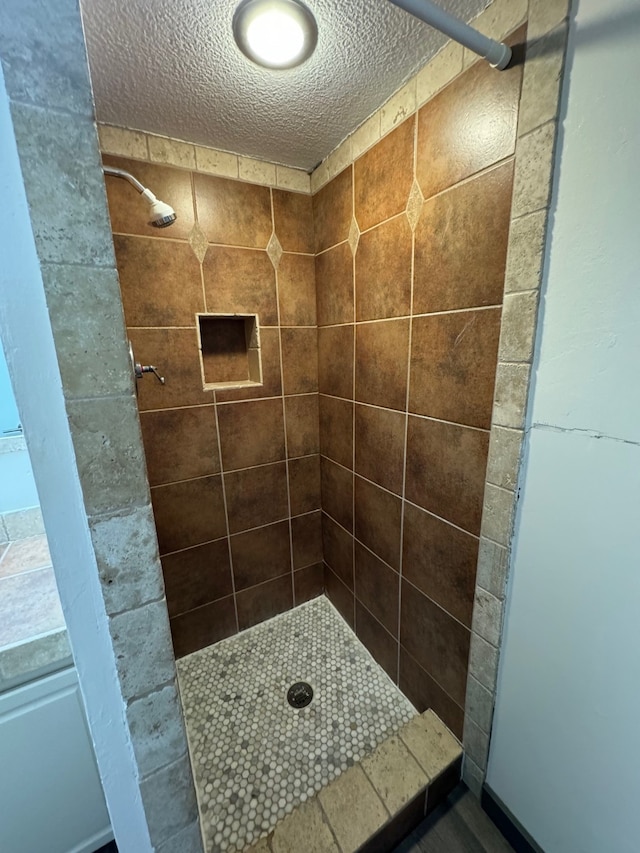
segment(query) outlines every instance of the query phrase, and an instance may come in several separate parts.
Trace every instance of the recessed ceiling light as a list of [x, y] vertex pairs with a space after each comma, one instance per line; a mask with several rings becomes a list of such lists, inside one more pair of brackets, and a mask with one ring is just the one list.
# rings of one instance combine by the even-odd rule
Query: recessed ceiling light
[[309, 9], [297, 0], [244, 0], [237, 9], [233, 21], [234, 37], [241, 51], [255, 63], [272, 69], [285, 69], [294, 67], [304, 62], [314, 50], [317, 42], [317, 27], [315, 19]]

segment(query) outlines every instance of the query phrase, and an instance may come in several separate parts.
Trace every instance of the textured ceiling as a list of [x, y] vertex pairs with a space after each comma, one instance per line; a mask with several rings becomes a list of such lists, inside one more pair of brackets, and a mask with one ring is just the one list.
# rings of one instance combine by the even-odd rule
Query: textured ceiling
[[[444, 44], [445, 37], [384, 0], [306, 0], [318, 23], [318, 44], [314, 54], [303, 66], [287, 71], [269, 71], [252, 64], [240, 52], [232, 37], [232, 17], [239, 0], [81, 0], [98, 121], [155, 133], [309, 170], [332, 150]], [[485, 7], [488, 0], [440, 0], [440, 6], [469, 21]]]

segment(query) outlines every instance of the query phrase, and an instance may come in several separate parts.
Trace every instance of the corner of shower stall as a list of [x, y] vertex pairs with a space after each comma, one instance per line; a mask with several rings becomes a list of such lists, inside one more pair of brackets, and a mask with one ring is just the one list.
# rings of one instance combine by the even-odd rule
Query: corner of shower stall
[[354, 851], [366, 843], [381, 851], [400, 841], [460, 779], [461, 745], [431, 711], [419, 718], [415, 708], [387, 676], [326, 597], [320, 596], [287, 612], [176, 661], [206, 853], [234, 853], [246, 850], [299, 850], [305, 836], [314, 835], [314, 850]]

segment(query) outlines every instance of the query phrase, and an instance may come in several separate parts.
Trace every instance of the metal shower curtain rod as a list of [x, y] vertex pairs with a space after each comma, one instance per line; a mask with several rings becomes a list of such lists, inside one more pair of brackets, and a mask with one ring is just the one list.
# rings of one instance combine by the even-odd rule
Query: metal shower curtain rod
[[499, 70], [504, 70], [509, 65], [512, 55], [510, 47], [503, 43], [494, 40], [482, 34], [454, 16], [445, 11], [430, 0], [389, 0], [393, 4], [442, 32], [450, 38], [460, 43], [468, 49], [486, 59], [491, 65]]

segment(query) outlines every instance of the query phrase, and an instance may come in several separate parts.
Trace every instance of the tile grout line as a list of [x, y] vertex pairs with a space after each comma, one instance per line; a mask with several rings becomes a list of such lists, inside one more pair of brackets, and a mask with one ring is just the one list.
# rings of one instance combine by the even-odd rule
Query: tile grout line
[[[152, 162], [151, 157], [151, 152], [149, 142], [149, 138], [150, 134], [143, 132], [144, 142], [144, 146], [146, 154], [146, 162], [150, 163]], [[99, 136], [99, 125], [96, 121], [96, 127], [98, 131], [98, 138]], [[195, 151], [194, 153], [194, 159], [195, 157]]]
[[[386, 633], [392, 641], [400, 646], [399, 639], [394, 636], [383, 624], [380, 620], [371, 610], [365, 602], [359, 601], [361, 605], [382, 630]], [[396, 682], [395, 682], [397, 687], [398, 686]]]
[[[112, 232], [113, 236], [146, 240], [158, 242], [163, 242], [175, 244], [190, 245], [188, 237], [183, 238], [152, 234], [133, 233], [113, 230]], [[259, 246], [231, 244], [207, 240], [207, 248], [231, 249], [250, 252], [261, 253], [266, 253], [268, 249]], [[283, 249], [283, 254], [299, 256], [311, 258], [315, 258], [314, 254], [307, 252], [285, 251]], [[85, 263], [69, 263], [70, 266], [85, 267], [92, 269], [96, 268]], [[65, 265], [69, 262], [45, 261], [45, 265]], [[243, 181], [243, 183], [255, 186], [251, 182]], [[195, 225], [197, 220], [193, 220]]]
[[[474, 534], [451, 521], [420, 505], [406, 498], [405, 502], [409, 505], [418, 509], [441, 521], [467, 535], [479, 540], [481, 533]], [[355, 476], [385, 492], [399, 500], [402, 500], [402, 496], [371, 480], [361, 474], [356, 472]], [[342, 469], [349, 472], [349, 468], [341, 463], [323, 454], [319, 454], [323, 458]], [[504, 491], [512, 493], [514, 491], [497, 486]]]
[[[366, 766], [361, 760], [358, 765], [374, 793], [378, 801], [382, 806], [387, 816], [386, 820], [374, 835], [370, 836], [367, 843], [376, 839], [376, 835], [384, 830], [394, 819], [402, 814], [402, 807], [398, 812], [392, 813], [380, 794], [374, 782], [374, 778], [367, 771]], [[398, 732], [391, 737], [398, 737]], [[419, 794], [415, 796], [421, 796]]]
[[[405, 652], [417, 666], [427, 674], [438, 686], [442, 691], [456, 706], [458, 708], [465, 714], [464, 704], [462, 705], [449, 694], [435, 677], [428, 672], [422, 664], [417, 660], [413, 654], [403, 647]], [[459, 742], [462, 743], [462, 739], [454, 735]]]
[[327, 827], [336, 846], [336, 850], [340, 853], [344, 853], [343, 849], [339, 842], [332, 824], [323, 806], [318, 791], [318, 795], [316, 795], [316, 799], [323, 818], [323, 822]]
[[[518, 139], [516, 138], [513, 151], [502, 158], [444, 188], [433, 194], [422, 198], [425, 204], [465, 185], [483, 177], [511, 161], [515, 159], [515, 149]], [[405, 211], [401, 211], [365, 229], [360, 233], [365, 234], [401, 216]], [[316, 254], [323, 254], [343, 244], [347, 240], [343, 240], [324, 248]], [[414, 177], [422, 193], [422, 188], [417, 178], [417, 149], [414, 155]], [[355, 166], [355, 160], [339, 173], [340, 175], [350, 166]], [[539, 128], [536, 128], [519, 138], [523, 138]], [[326, 186], [338, 176], [337, 174], [327, 182]], [[412, 116], [408, 116], [404, 121], [409, 121]], [[548, 121], [537, 127], [544, 127]], [[399, 125], [389, 132], [392, 133]], [[416, 120], [416, 135], [418, 123]], [[412, 115], [417, 116], [417, 111]]]
[[[163, 690], [168, 687], [175, 686], [177, 681], [177, 676], [164, 681], [148, 690], [142, 691], [133, 696], [126, 701], [126, 711], [135, 703], [139, 701], [143, 701], [155, 693]], [[122, 611], [115, 615], [121, 615], [130, 611]], [[166, 763], [170, 764], [181, 759], [179, 758]], [[156, 772], [155, 770], [150, 772], [152, 773]], [[150, 774], [147, 774], [146, 779]]]
[[[431, 602], [449, 617], [470, 633], [475, 633], [471, 626], [467, 625], [457, 617], [451, 613], [441, 604], [426, 593], [408, 578], [404, 578], [404, 582], [412, 587]], [[352, 537], [359, 545], [373, 556], [392, 572], [398, 576], [399, 571], [388, 563], [367, 545], [346, 529], [328, 513], [325, 514], [338, 526]], [[336, 572], [327, 561], [327, 564], [334, 574], [340, 580]], [[486, 590], [491, 596], [493, 594]]]
[[[348, 586], [325, 559], [323, 562], [337, 581], [348, 591], [349, 595], [353, 595], [353, 590], [350, 588]], [[331, 602], [336, 609], [338, 610], [337, 606], [332, 602]], [[346, 621], [345, 617], [340, 614], [342, 618]], [[331, 601], [331, 600], [327, 594], [327, 598]]]
[[[407, 415], [423, 420], [428, 420], [434, 422], [484, 433], [490, 434], [490, 428], [478, 427], [472, 425], [445, 420], [431, 416], [408, 411]], [[396, 409], [382, 406], [378, 404], [332, 395], [320, 392], [320, 396], [322, 396], [352, 404], [355, 406], [364, 406], [375, 409], [396, 414], [401, 414], [405, 413], [405, 409]], [[522, 427], [510, 427], [500, 424], [494, 424], [506, 429], [512, 429], [518, 431], [522, 431]], [[506, 364], [522, 364], [518, 362], [499, 362]]]
[[[279, 286], [279, 260], [277, 265], [270, 259], [274, 267], [276, 299], [276, 310], [278, 325], [278, 340], [280, 361], [281, 403], [283, 422], [285, 460], [285, 472], [287, 503], [287, 516], [289, 540], [291, 595], [292, 608], [296, 606], [295, 578], [295, 569], [291, 504], [291, 496], [288, 455], [287, 418], [285, 400], [284, 366], [281, 327], [281, 316]], [[276, 233], [275, 216], [275, 210], [273, 194], [273, 188], [269, 188], [272, 235], [269, 242], [274, 238], [280, 243]]]
[[517, 142], [516, 138], [513, 151], [496, 161], [476, 172], [461, 179], [457, 182], [431, 195], [424, 198], [425, 204], [440, 197], [453, 190], [460, 188], [497, 170], [515, 159], [515, 149]]
[[[356, 254], [360, 237], [354, 251], [352, 251], [352, 315], [354, 320], [352, 342], [352, 395], [353, 399], [352, 408], [352, 468], [351, 473], [352, 495], [352, 525], [353, 529], [352, 554], [353, 613], [354, 632], [357, 637], [357, 584], [355, 539], [356, 525], [356, 482], [355, 478], [356, 462], [356, 408], [355, 404], [356, 390], [356, 369], [357, 355], [355, 318], [356, 320], [356, 295], [357, 291], [356, 272]], [[355, 165], [351, 163], [351, 211], [352, 215], [350, 226], [355, 221], [359, 231], [359, 226], [355, 215], [356, 211], [355, 192]]]
[[[210, 402], [179, 406], [172, 406], [161, 408], [151, 409], [144, 409], [140, 411], [140, 415], [152, 414], [161, 412], [183, 410], [187, 409], [202, 408], [216, 405], [222, 407], [231, 405], [269, 401], [280, 398], [283, 394], [277, 394], [265, 397], [255, 397], [243, 398], [235, 400], [222, 400], [214, 401], [213, 395]], [[314, 396], [319, 392], [300, 392], [297, 393], [283, 395], [286, 397], [293, 397]], [[231, 393], [243, 389], [240, 388], [236, 389], [218, 389], [217, 394], [222, 393]], [[97, 399], [112, 399], [110, 398], [80, 398], [79, 402], [84, 400], [91, 401]], [[276, 331], [276, 327], [263, 327], [271, 330]], [[188, 327], [193, 330], [196, 327]], [[303, 327], [306, 328], [316, 328], [314, 327]], [[158, 327], [162, 329], [167, 327]]]
[[[252, 533], [284, 522], [288, 519], [285, 517], [267, 523], [235, 532], [213, 539], [207, 540], [173, 551], [160, 553], [162, 558], [184, 553], [187, 551], [222, 541], [228, 538], [230, 540], [248, 533]], [[293, 519], [303, 518], [322, 511], [319, 507], [291, 517]]]
[[[221, 596], [212, 600], [188, 609], [177, 612], [172, 614], [171, 619], [204, 609], [212, 604], [222, 602], [232, 598], [236, 595], [232, 592], [225, 595]], [[253, 590], [266, 586], [274, 581], [279, 580], [285, 577], [289, 574], [289, 569], [279, 574], [269, 578], [256, 584], [252, 584], [243, 588], [238, 590], [237, 594], [239, 594]], [[295, 569], [294, 572], [303, 571], [320, 564], [322, 562], [316, 561]], [[217, 641], [209, 645], [215, 645], [218, 641]], [[164, 600], [162, 598], [155, 600], [158, 601]], [[209, 648], [209, 646], [205, 646], [203, 649]], [[259, 622], [255, 625], [262, 624], [262, 622]], [[121, 611], [125, 613], [129, 611]], [[113, 615], [120, 615], [118, 613]], [[236, 632], [240, 634], [240, 631]], [[229, 639], [228, 637], [223, 639]], [[155, 603], [157, 602], [150, 602]]]
[[[403, 472], [401, 492], [400, 545], [398, 583], [398, 619], [397, 640], [398, 644], [397, 661], [397, 684], [400, 682], [401, 653], [402, 617], [402, 595], [404, 559], [404, 531], [405, 519], [408, 446], [409, 404], [410, 400], [412, 349], [413, 321], [415, 278], [415, 253], [416, 243], [414, 226], [412, 230], [411, 257], [411, 275], [410, 308], [407, 366], [407, 380], [405, 400], [405, 413], [403, 459]], [[414, 122], [413, 149], [413, 184], [418, 184], [417, 177], [418, 135], [419, 124], [416, 111]]]
[[[429, 312], [421, 312], [413, 315], [414, 319], [426, 318], [447, 315], [502, 309], [503, 303], [494, 303], [486, 305], [475, 305]], [[343, 323], [322, 324], [318, 328], [333, 328], [351, 325], [360, 326], [395, 322], [412, 319], [410, 314], [403, 314], [386, 317], [351, 321]], [[539, 290], [536, 288], [530, 288], [526, 291], [512, 291], [515, 293], [534, 291]]]
[[19, 569], [18, 571], [12, 572], [6, 575], [0, 575], [0, 583], [7, 580], [32, 574], [36, 572], [53, 569], [51, 562], [42, 565], [26, 569]]
[[[216, 428], [216, 442], [218, 450], [218, 462], [220, 470], [220, 477], [226, 533], [227, 547], [229, 561], [232, 591], [236, 632], [239, 632], [239, 622], [232, 549], [231, 546], [231, 537], [225, 479], [223, 465], [221, 441], [217, 401], [217, 393], [212, 391], [214, 416]], [[207, 310], [206, 289], [204, 278], [204, 271], [202, 261], [200, 265], [202, 287], [205, 310]], [[194, 212], [197, 222], [197, 207], [194, 200]], [[195, 185], [194, 187], [194, 199], [195, 197]]]
[[[159, 489], [199, 480], [226, 475], [237, 474], [257, 469], [280, 465], [286, 462], [288, 458], [283, 458], [264, 463], [260, 463], [243, 468], [232, 468], [221, 471], [216, 471], [204, 474], [186, 478], [182, 480], [178, 480], [150, 485], [150, 489]], [[313, 453], [302, 456], [298, 456], [288, 457], [289, 461], [297, 461], [303, 459], [308, 459], [319, 455], [319, 453]], [[95, 517], [103, 514], [96, 514], [92, 517]], [[108, 515], [111, 513], [104, 513]]]
[[[130, 325], [126, 328], [134, 330], [176, 330], [189, 331], [198, 328], [196, 324], [178, 326], [164, 325], [160, 326], [156, 325]], [[309, 325], [301, 325], [285, 324], [281, 328], [294, 329], [314, 329], [318, 327]], [[240, 384], [236, 388], [228, 387], [217, 389], [223, 391], [228, 391], [241, 390], [248, 386]], [[279, 329], [280, 325], [268, 325], [264, 324], [260, 326], [260, 331], [268, 329], [275, 330]], [[221, 314], [225, 318], [228, 313], [220, 312], [205, 312], [213, 314]], [[243, 316], [242, 312], [238, 312], [238, 316]], [[312, 393], [310, 392], [297, 392], [300, 393]], [[227, 401], [230, 402], [242, 402], [240, 401]], [[296, 396], [292, 393], [290, 396]]]

